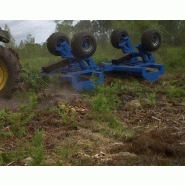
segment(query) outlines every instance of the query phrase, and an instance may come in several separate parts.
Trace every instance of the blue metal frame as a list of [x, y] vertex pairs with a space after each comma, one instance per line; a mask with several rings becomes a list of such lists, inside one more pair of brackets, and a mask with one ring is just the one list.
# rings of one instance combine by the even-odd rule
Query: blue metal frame
[[131, 55], [131, 57], [129, 61], [125, 62], [125, 61], [118, 64], [114, 64], [111, 62], [102, 63], [102, 67], [104, 72], [113, 72], [120, 71], [133, 75], [141, 76], [142, 77], [148, 81], [156, 81], [159, 77], [159, 76], [164, 74], [164, 65], [154, 63], [156, 62], [154, 56], [150, 52], [143, 50], [142, 45], [140, 44], [136, 45], [138, 52], [134, 50], [134, 49], [130, 40], [128, 36], [125, 36], [124, 41], [125, 42], [121, 42], [119, 46], [120, 46], [124, 54], [125, 53], [130, 53]]
[[[136, 45], [138, 52], [135, 51], [130, 40], [128, 36], [125, 36], [120, 43], [120, 47], [124, 53], [130, 53], [131, 55], [129, 61], [126, 61], [116, 64], [112, 62], [106, 62], [102, 63], [100, 67], [96, 64], [92, 58], [88, 58], [82, 59], [76, 58], [73, 53], [70, 46], [67, 42], [63, 41], [58, 41], [56, 49], [64, 59], [65, 57], [68, 61], [68, 65], [59, 68], [49, 73], [61, 73], [61, 80], [64, 82], [71, 83], [73, 87], [77, 90], [87, 89], [90, 90], [97, 84], [104, 82], [104, 73], [108, 72], [112, 72], [121, 71], [125, 73], [142, 76], [145, 79], [149, 81], [153, 81], [157, 80], [160, 75], [164, 74], [164, 65], [155, 64], [155, 59], [153, 55], [149, 52], [143, 50], [141, 44]], [[97, 79], [95, 83], [90, 77], [90, 79], [85, 77], [96, 75]]]
[[[103, 83], [104, 81], [104, 74], [101, 68], [94, 62], [92, 58], [79, 59], [75, 57], [73, 53], [72, 52], [71, 48], [67, 42], [60, 42], [60, 40], [57, 44], [57, 48], [56, 49], [60, 54], [62, 57], [63, 58], [67, 58], [68, 62], [68, 65], [59, 68], [48, 73], [49, 74], [57, 73], [61, 73], [61, 78], [62, 82], [66, 82], [72, 84], [72, 85], [75, 89], [80, 91], [83, 89], [91, 90], [96, 84]], [[93, 80], [88, 77], [94, 75], [96, 75], [97, 79], [95, 83]]]

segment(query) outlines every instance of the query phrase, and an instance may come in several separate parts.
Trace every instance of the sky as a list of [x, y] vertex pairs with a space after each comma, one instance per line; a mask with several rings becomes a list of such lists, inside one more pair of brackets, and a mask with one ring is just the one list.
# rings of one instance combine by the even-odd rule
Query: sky
[[41, 43], [45, 42], [50, 35], [54, 32], [55, 32], [56, 24], [53, 20], [0, 20], [0, 26], [3, 30], [6, 23], [10, 29], [12, 35], [15, 40], [17, 45], [19, 44], [21, 40], [25, 40], [28, 34], [31, 34], [34, 38], [35, 36], [35, 42], [37, 43]]

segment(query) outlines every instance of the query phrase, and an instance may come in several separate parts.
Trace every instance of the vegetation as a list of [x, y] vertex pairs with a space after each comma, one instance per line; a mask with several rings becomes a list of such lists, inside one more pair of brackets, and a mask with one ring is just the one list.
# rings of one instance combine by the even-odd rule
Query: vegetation
[[[42, 78], [40, 73], [41, 67], [52, 62], [58, 61], [61, 57], [54, 57], [47, 51], [46, 44], [35, 44], [33, 36], [29, 35], [25, 41], [21, 41], [20, 46], [15, 46], [13, 39], [11, 45], [19, 53], [22, 67], [22, 76], [25, 87], [18, 91], [15, 97], [21, 100], [23, 97], [28, 101], [20, 103], [17, 109], [12, 110], [6, 107], [0, 109], [0, 165], [110, 165], [184, 165], [184, 161], [180, 158], [184, 156], [183, 149], [183, 141], [184, 136], [174, 135], [184, 133], [185, 99], [185, 78], [184, 74], [185, 66], [185, 49], [183, 45], [185, 41], [184, 30], [185, 32], [185, 21], [89, 21], [80, 21], [75, 25], [70, 21], [56, 21], [56, 30], [67, 34], [70, 38], [78, 31], [86, 31], [90, 32], [96, 36], [98, 43], [98, 48], [93, 58], [98, 63], [107, 61], [119, 55], [122, 52], [113, 48], [109, 41], [111, 31], [115, 28], [125, 28], [128, 32], [135, 44], [141, 41], [139, 39], [143, 31], [149, 28], [160, 30], [163, 38], [163, 44], [159, 50], [155, 52], [157, 62], [165, 65], [165, 75], [157, 82], [153, 83], [142, 81], [133, 77], [126, 79], [111, 77], [106, 80], [105, 84], [96, 86], [95, 91], [79, 94], [72, 98], [75, 93], [67, 90], [67, 95], [53, 92], [56, 86], [52, 87], [52, 83], [57, 84], [56, 80]], [[135, 159], [131, 158], [116, 156], [120, 151], [133, 153], [138, 156]], [[28, 163], [22, 162], [27, 158], [32, 158]], [[116, 146], [121, 143], [124, 144], [124, 147]], [[10, 31], [7, 25], [6, 30]], [[112, 144], [116, 145], [111, 148]], [[101, 154], [100, 157], [96, 154]]]

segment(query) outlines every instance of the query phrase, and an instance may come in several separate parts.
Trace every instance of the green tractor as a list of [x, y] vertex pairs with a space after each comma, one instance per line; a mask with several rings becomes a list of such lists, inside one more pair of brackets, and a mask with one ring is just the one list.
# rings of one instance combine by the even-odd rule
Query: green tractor
[[[13, 92], [17, 89], [20, 79], [20, 72], [21, 68], [18, 54], [11, 48], [6, 48], [2, 46], [0, 46], [0, 98], [11, 98], [13, 94]], [[5, 31], [0, 28], [0, 41], [4, 43], [9, 43], [10, 41], [9, 35], [8, 32]]]

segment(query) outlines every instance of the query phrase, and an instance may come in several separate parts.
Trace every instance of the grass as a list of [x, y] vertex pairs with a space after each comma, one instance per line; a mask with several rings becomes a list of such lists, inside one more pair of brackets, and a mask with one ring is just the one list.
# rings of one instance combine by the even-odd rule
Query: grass
[[185, 60], [184, 62], [185, 54], [185, 48], [182, 46], [177, 47], [173, 46], [168, 46], [164, 45], [160, 50], [159, 48], [158, 54], [158, 58], [156, 59], [160, 58], [161, 62], [162, 63], [166, 66], [165, 67], [166, 72], [172, 73], [176, 72], [179, 73], [183, 73], [185, 69]]
[[67, 164], [67, 161], [70, 155], [72, 155], [78, 152], [78, 147], [75, 146], [65, 145], [64, 146], [58, 147], [55, 148], [55, 152], [57, 155], [56, 160], [55, 158], [57, 165], [58, 166], [65, 165], [66, 162]]
[[[6, 108], [2, 109], [0, 112], [0, 130], [1, 128], [0, 135], [3, 136], [11, 136], [13, 135], [17, 137], [22, 137], [25, 131], [25, 126], [36, 114], [34, 111], [37, 105], [37, 99], [35, 94], [32, 94], [32, 96], [30, 96], [30, 103], [28, 104], [21, 104], [18, 111], [16, 112], [14, 112]], [[4, 132], [2, 131], [2, 127], [6, 125], [9, 125], [10, 127], [11, 132]]]
[[165, 92], [168, 97], [172, 99], [174, 98], [178, 98], [185, 97], [185, 89], [180, 87], [172, 86], [168, 87], [170, 88], [166, 88]]

